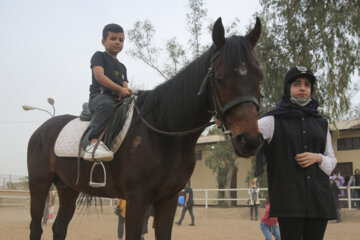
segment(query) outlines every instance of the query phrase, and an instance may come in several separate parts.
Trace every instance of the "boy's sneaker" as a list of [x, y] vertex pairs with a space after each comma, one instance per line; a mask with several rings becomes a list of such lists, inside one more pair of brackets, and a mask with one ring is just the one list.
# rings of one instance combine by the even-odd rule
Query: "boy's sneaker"
[[113, 159], [114, 153], [110, 151], [102, 141], [101, 140], [95, 151], [94, 158], [94, 160], [92, 156], [93, 151], [96, 144], [96, 143], [91, 144], [86, 147], [85, 153], [83, 158], [86, 160], [91, 161], [95, 160], [104, 161], [110, 161]]

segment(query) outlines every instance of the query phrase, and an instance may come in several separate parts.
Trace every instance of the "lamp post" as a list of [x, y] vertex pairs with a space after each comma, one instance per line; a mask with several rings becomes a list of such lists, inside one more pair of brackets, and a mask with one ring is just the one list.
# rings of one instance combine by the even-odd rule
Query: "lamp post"
[[46, 112], [52, 117], [56, 116], [55, 115], [54, 99], [52, 98], [48, 98], [47, 100], [50, 105], [51, 105], [53, 109], [53, 113], [50, 112], [44, 109], [39, 108], [28, 105], [23, 105], [22, 107], [25, 111], [34, 110], [39, 110], [45, 112]]

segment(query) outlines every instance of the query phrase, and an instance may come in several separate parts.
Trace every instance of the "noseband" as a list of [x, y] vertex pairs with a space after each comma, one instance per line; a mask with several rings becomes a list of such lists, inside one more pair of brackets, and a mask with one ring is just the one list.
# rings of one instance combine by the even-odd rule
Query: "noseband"
[[257, 111], [259, 111], [259, 103], [257, 99], [253, 96], [247, 95], [249, 96], [242, 96], [234, 99], [227, 103], [223, 106], [221, 105], [220, 100], [218, 96], [215, 84], [215, 72], [213, 66], [214, 61], [217, 59], [220, 54], [219, 50], [211, 57], [210, 62], [210, 66], [206, 75], [202, 83], [198, 92], [198, 96], [202, 94], [204, 92], [205, 88], [207, 82], [210, 81], [210, 85], [212, 98], [213, 100], [214, 110], [209, 111], [214, 117], [220, 121], [222, 129], [223, 129], [225, 134], [229, 131], [226, 131], [224, 117], [227, 111], [233, 107], [239, 104], [246, 102], [250, 102], [254, 103], [257, 107]]

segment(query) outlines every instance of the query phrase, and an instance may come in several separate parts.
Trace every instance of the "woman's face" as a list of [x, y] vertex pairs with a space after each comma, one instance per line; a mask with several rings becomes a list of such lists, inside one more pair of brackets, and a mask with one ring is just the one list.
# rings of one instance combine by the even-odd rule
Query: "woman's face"
[[299, 77], [301, 78], [297, 78], [294, 82], [291, 83], [290, 90], [290, 96], [294, 97], [303, 98], [309, 98], [311, 95], [311, 83], [309, 79], [303, 77]]

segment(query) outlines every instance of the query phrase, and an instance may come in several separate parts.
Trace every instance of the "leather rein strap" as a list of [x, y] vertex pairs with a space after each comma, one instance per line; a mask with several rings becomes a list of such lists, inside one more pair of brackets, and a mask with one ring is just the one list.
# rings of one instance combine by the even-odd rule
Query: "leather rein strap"
[[173, 132], [169, 132], [158, 129], [154, 127], [148, 122], [143, 118], [139, 109], [135, 103], [134, 106], [134, 107], [142, 122], [149, 128], [153, 131], [157, 133], [169, 136], [183, 136], [198, 132], [201, 130], [205, 129], [205, 128], [214, 124], [216, 123], [213, 121], [212, 121], [201, 126], [190, 130], [185, 131]]

